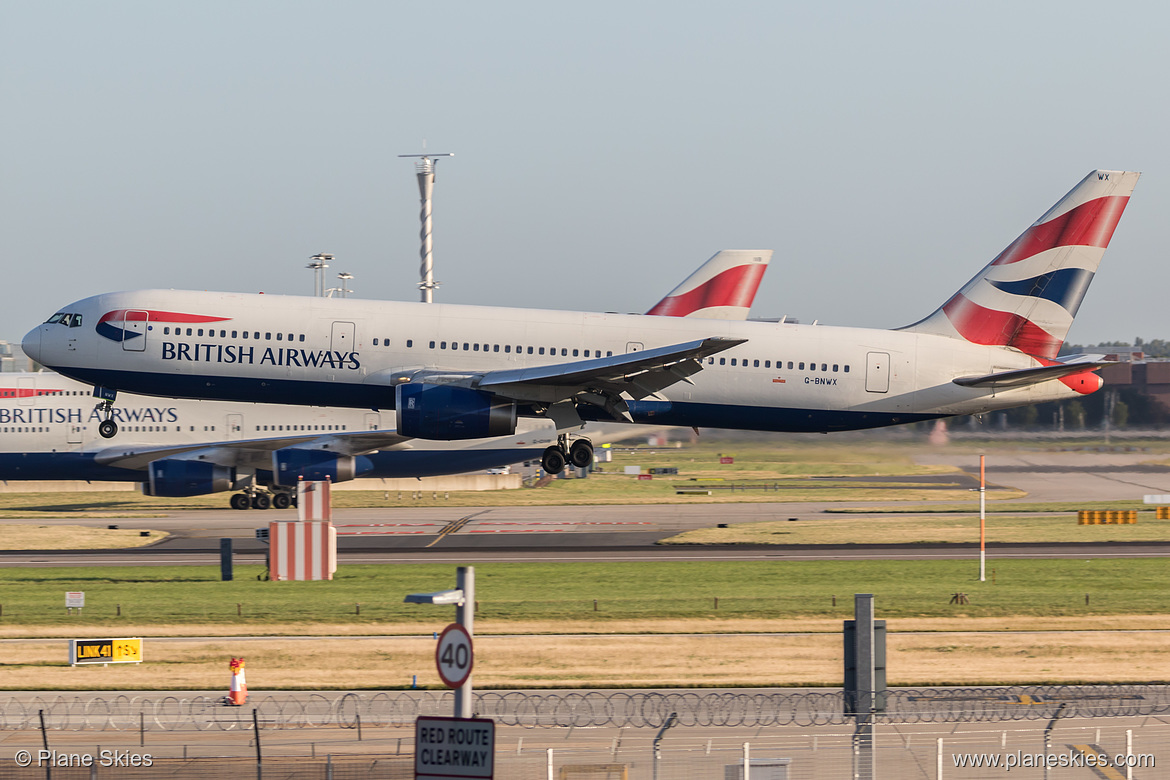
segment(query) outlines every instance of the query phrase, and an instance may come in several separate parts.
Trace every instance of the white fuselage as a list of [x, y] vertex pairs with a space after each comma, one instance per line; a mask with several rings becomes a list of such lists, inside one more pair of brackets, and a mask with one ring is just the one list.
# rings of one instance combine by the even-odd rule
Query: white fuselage
[[712, 337], [743, 339], [744, 343], [701, 361], [704, 369], [628, 406], [634, 422], [781, 431], [831, 431], [874, 427], [1076, 397], [1078, 393], [1057, 380], [1011, 389], [961, 387], [952, 379], [1039, 366], [1039, 361], [1013, 348], [977, 345], [957, 338], [904, 331], [505, 308], [187, 291], [150, 290], [106, 294], [85, 299], [62, 310], [82, 318], [78, 327], [46, 322], [28, 334], [23, 346], [38, 362], [86, 382], [118, 390], [155, 395], [384, 409], [394, 406], [394, 385], [419, 369], [465, 374], [576, 362]]

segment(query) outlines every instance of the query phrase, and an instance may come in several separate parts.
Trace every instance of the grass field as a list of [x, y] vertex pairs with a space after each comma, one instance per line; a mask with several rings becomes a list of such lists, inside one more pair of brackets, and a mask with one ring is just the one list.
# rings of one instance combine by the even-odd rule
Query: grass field
[[[888, 620], [891, 684], [959, 684], [1152, 681], [1164, 679], [1170, 652], [1164, 632], [1170, 628], [1170, 570], [1159, 560], [993, 561], [994, 582], [976, 583], [976, 562], [850, 562], [499, 564], [477, 566], [477, 684], [482, 687], [717, 685], [840, 685], [840, 620], [851, 617], [854, 592], [875, 592], [878, 617]], [[0, 570], [0, 638], [46, 637], [40, 641], [6, 645], [0, 665], [0, 689], [213, 689], [227, 682], [227, 658], [246, 655], [251, 689], [406, 688], [416, 674], [421, 685], [437, 687], [431, 634], [453, 619], [452, 608], [401, 604], [405, 593], [446, 589], [454, 583], [453, 567], [428, 565], [344, 566], [334, 582], [282, 583], [256, 581], [254, 567], [237, 567], [238, 581], [219, 582], [214, 567], [31, 569]], [[145, 636], [145, 664], [131, 667], [66, 667], [64, 637]], [[87, 607], [79, 617], [64, 614], [64, 590], [85, 590]], [[954, 592], [966, 592], [970, 604], [950, 604]], [[240, 642], [235, 635], [272, 635], [271, 639]], [[311, 642], [283, 637], [321, 635]]]
[[[988, 583], [977, 582], [977, 561], [724, 562], [502, 563], [476, 566], [479, 631], [510, 631], [509, 624], [574, 621], [605, 633], [612, 623], [643, 624], [642, 632], [654, 632], [659, 621], [692, 621], [694, 632], [721, 620], [771, 620], [850, 617], [854, 592], [876, 593], [879, 617], [963, 617], [1140, 615], [1169, 613], [1170, 569], [1159, 559], [1020, 561], [991, 560]], [[235, 582], [219, 582], [217, 567], [0, 569], [0, 624], [7, 636], [37, 636], [40, 630], [66, 626], [115, 631], [119, 625], [231, 625], [235, 631], [264, 631], [265, 626], [296, 624], [311, 634], [313, 624], [366, 626], [377, 632], [417, 631], [419, 623], [451, 611], [401, 603], [406, 594], [452, 588], [454, 567], [434, 565], [346, 565], [332, 582], [258, 582], [259, 567], [237, 566]], [[87, 605], [82, 616], [68, 616], [63, 608], [65, 591], [84, 590]], [[952, 593], [968, 593], [968, 605], [950, 604]]]
[[166, 537], [168, 533], [150, 530], [145, 537], [138, 529], [115, 529], [68, 525], [41, 526], [21, 524], [5, 524], [0, 535], [0, 550], [108, 549], [138, 547], [156, 542]]
[[[249, 687], [254, 695], [272, 689], [337, 690], [408, 688], [417, 674], [419, 687], [442, 688], [434, 664], [434, 640], [429, 636], [294, 641], [277, 638], [244, 642], [230, 639], [159, 641], [144, 638], [142, 665], [67, 667], [67, 642], [59, 639], [7, 646], [0, 667], [0, 689], [25, 690], [33, 679], [40, 690], [174, 690], [227, 689], [229, 658], [244, 656]], [[758, 686], [840, 686], [843, 666], [840, 633], [804, 635], [476, 636], [475, 685], [480, 690], [491, 688]], [[1165, 682], [1170, 652], [1162, 633], [1118, 634], [1103, 632], [1068, 634], [971, 634], [964, 632], [888, 635], [890, 685], [1136, 682]]]
[[[793, 522], [785, 520], [754, 523], [736, 523], [727, 528], [706, 528], [690, 531], [662, 540], [659, 544], [706, 545], [737, 544], [788, 544], [979, 543], [979, 523], [977, 507], [969, 507], [966, 513], [917, 514], [913, 516], [873, 518], [857, 513], [819, 514]], [[1153, 511], [1140, 512], [1137, 524], [1117, 525], [1078, 525], [1076, 513], [1055, 513], [1038, 516], [990, 515], [986, 521], [987, 540], [993, 547], [995, 543], [1051, 542], [1121, 542], [1170, 540], [1170, 520], [1157, 520]]]

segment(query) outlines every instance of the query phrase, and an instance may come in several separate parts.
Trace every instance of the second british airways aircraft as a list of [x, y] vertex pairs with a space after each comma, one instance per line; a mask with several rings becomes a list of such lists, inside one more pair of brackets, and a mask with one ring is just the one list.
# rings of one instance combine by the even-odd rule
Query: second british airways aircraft
[[510, 435], [519, 416], [545, 417], [555, 423], [560, 439], [543, 454], [549, 472], [593, 458], [588, 440], [569, 441], [568, 433], [590, 420], [773, 431], [841, 431], [885, 426], [1069, 398], [1099, 390], [1098, 363], [1087, 357], [1056, 357], [1139, 177], [1135, 172], [1097, 170], [1090, 173], [933, 314], [905, 328], [886, 330], [472, 306], [306, 298], [214, 292], [151, 290], [103, 294], [67, 305], [24, 337], [23, 349], [38, 362], [96, 387], [110, 405], [118, 390], [164, 396], [394, 409], [399, 435], [446, 440]]

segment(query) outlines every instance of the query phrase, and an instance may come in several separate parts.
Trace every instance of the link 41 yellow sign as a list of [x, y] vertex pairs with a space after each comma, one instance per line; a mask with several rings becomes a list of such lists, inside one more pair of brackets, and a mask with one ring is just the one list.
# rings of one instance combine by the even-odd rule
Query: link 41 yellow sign
[[142, 659], [142, 638], [118, 638], [116, 639], [70, 639], [70, 665], [122, 663], [140, 663]]

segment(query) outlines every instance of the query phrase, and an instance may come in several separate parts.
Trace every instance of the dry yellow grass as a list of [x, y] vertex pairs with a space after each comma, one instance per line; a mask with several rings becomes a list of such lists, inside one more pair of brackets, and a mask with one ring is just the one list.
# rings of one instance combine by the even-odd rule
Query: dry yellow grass
[[108, 529], [74, 525], [46, 526], [26, 524], [5, 524], [0, 535], [0, 550], [51, 550], [124, 548], [144, 546], [165, 538], [169, 533], [155, 530], [150, 531], [150, 536], [143, 538], [139, 529]]
[[[976, 543], [979, 539], [979, 522], [976, 507], [969, 514], [955, 513], [874, 518], [866, 515], [820, 515], [799, 522], [777, 521], [732, 524], [730, 528], [704, 528], [690, 531], [662, 540], [661, 544], [741, 544], [958, 543]], [[1138, 523], [1122, 525], [1078, 525], [1075, 511], [1070, 513], [1019, 517], [996, 514], [986, 519], [987, 539], [999, 543], [1054, 541], [1100, 542], [1109, 541], [1163, 541], [1170, 537], [1170, 520], [1157, 520], [1152, 512], [1143, 512]]]
[[[0, 625], [0, 639], [69, 638], [85, 635], [160, 637], [291, 637], [428, 636], [446, 625], [440, 618], [429, 622], [371, 624], [283, 623], [243, 627], [230, 623], [202, 624], [143, 624], [121, 623], [111, 631], [89, 628], [80, 629], [64, 626]], [[504, 635], [621, 635], [788, 633], [836, 633], [841, 631], [841, 620], [836, 618], [742, 619], [708, 619], [614, 620], [602, 624], [589, 620], [542, 620], [512, 621], [476, 619], [475, 629], [477, 636]], [[1055, 616], [936, 617], [903, 617], [890, 621], [891, 630], [897, 632], [1066, 631], [1170, 631], [1170, 614], [1144, 615]]]
[[[745, 633], [602, 635], [487, 635], [503, 626], [479, 625], [475, 679], [480, 688], [577, 687], [839, 685], [841, 672], [840, 620], [720, 621], [698, 626], [668, 621], [651, 625], [656, 631], [713, 630]], [[206, 639], [144, 640], [144, 664], [68, 668], [64, 638], [6, 644], [0, 668], [0, 689], [218, 689], [231, 680], [226, 665], [232, 656], [245, 656], [250, 690], [297, 688], [331, 690], [405, 687], [416, 674], [420, 685], [439, 687], [431, 636], [399, 636], [368, 639]], [[897, 620], [889, 637], [889, 683], [895, 685], [1164, 681], [1170, 668], [1170, 645], [1163, 634], [1142, 632], [1170, 628], [1170, 615], [1105, 618], [1088, 625], [1076, 619]], [[510, 631], [573, 631], [573, 624], [506, 626]], [[821, 632], [801, 635], [747, 635], [751, 632]]]

